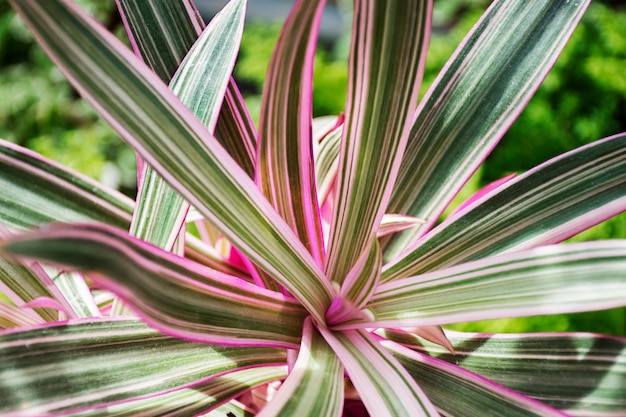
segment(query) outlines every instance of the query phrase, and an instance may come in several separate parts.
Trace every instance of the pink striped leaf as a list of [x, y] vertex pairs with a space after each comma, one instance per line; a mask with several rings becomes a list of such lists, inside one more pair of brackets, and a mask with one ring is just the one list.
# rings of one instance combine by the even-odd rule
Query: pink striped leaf
[[553, 243], [557, 243], [626, 210], [626, 133], [589, 144], [554, 158], [507, 182], [466, 207], [451, 219], [433, 230], [415, 243], [409, 250], [385, 266], [382, 281], [388, 281], [506, 252], [511, 252]]
[[512, 417], [542, 416], [547, 417], [567, 417], [567, 415], [559, 411], [530, 398], [495, 383], [488, 379], [455, 365], [406, 348], [398, 344], [388, 341], [380, 342], [407, 370], [426, 393], [433, 403], [443, 414], [458, 417], [499, 417], [503, 416]]
[[298, 347], [301, 335], [302, 322], [307, 313], [297, 303], [276, 292], [265, 290], [241, 279], [214, 271], [139, 240], [133, 238], [116, 229], [101, 225], [57, 225], [48, 226], [42, 230], [24, 234], [3, 243], [2, 248], [6, 253], [42, 259], [52, 263], [85, 271], [96, 286], [113, 291], [150, 325], [171, 336], [200, 342], [239, 345], [260, 345], [290, 347]]
[[313, 164], [312, 125], [312, 91], [313, 61], [318, 31], [325, 0], [298, 0], [293, 7], [284, 25], [270, 62], [264, 84], [260, 119], [256, 179], [261, 190], [295, 232], [319, 264], [323, 265], [324, 251]]
[[388, 211], [407, 214], [429, 221], [423, 226], [403, 232], [386, 249], [385, 260], [397, 256], [436, 222], [442, 212], [482, 162], [523, 109], [552, 66], [588, 5], [590, 0], [545, 2], [538, 4], [534, 2], [498, 0], [494, 2], [456, 50], [420, 104]]
[[366, 327], [402, 327], [432, 325], [510, 317], [579, 312], [612, 308], [626, 305], [626, 241], [611, 240], [562, 245], [552, 245], [479, 260], [437, 271], [381, 284], [367, 307], [376, 319], [371, 323], [361, 325]]
[[[606, 417], [626, 414], [626, 366], [626, 339], [585, 333], [488, 334], [461, 333], [448, 331], [447, 335], [456, 348], [454, 356], [438, 345], [426, 342], [411, 347], [417, 351], [460, 366], [502, 385], [554, 407], [565, 411], [568, 415]], [[385, 337], [403, 344], [402, 338], [396, 339], [397, 335], [386, 332]]]
[[158, 78], [112, 35], [96, 24], [83, 12], [72, 5], [58, 0], [47, 1], [45, 5], [35, 0], [11, 1], [12, 5], [39, 39], [44, 48], [79, 91], [168, 184], [197, 209], [245, 255], [267, 272], [297, 298], [316, 319], [323, 321], [324, 313], [332, 299], [334, 291], [316, 262], [295, 234], [276, 212], [247, 175], [220, 144]]
[[[122, 403], [165, 394], [207, 383], [212, 378], [242, 369], [254, 367], [274, 366], [285, 362], [285, 350], [263, 347], [233, 347], [192, 343], [165, 336], [136, 320], [116, 319], [85, 319], [77, 321], [36, 327], [27, 330], [0, 333], [0, 413], [6, 417], [32, 415], [42, 416], [57, 415], [115, 407]], [[239, 391], [246, 389], [238, 382]]]
[[338, 357], [355, 388], [358, 392], [370, 415], [380, 417], [389, 417], [402, 415], [411, 416], [435, 416], [439, 415], [430, 401], [411, 376], [401, 364], [382, 347], [376, 337], [363, 330], [351, 330], [336, 332], [320, 327], [319, 331]]
[[343, 368], [337, 357], [321, 335], [317, 332], [309, 319], [304, 324], [302, 340], [302, 346], [299, 351], [297, 359], [284, 382], [272, 400], [263, 408], [258, 417], [287, 416], [302, 417], [309, 416], [342, 417], [344, 397], [344, 379]]
[[363, 0], [355, 2], [347, 104], [340, 155], [337, 182], [337, 198], [332, 221], [328, 252], [327, 275], [340, 284], [344, 281], [349, 271], [367, 247], [371, 234], [376, 232], [387, 205], [407, 141], [413, 110], [416, 106], [422, 77], [430, 31], [432, 2], [428, 0], [400, 1], [388, 1]]

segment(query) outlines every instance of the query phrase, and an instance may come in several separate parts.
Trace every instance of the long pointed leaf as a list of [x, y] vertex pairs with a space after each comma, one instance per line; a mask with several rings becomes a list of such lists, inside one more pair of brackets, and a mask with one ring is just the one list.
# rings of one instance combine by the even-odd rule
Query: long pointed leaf
[[395, 0], [382, 2], [373, 0], [362, 0], [355, 3], [348, 95], [337, 187], [337, 200], [334, 210], [328, 253], [327, 275], [341, 284], [352, 266], [365, 249], [371, 235], [375, 233], [387, 206], [407, 141], [412, 113], [417, 103], [429, 37], [432, 4], [430, 0]]
[[[447, 332], [448, 337], [455, 347], [455, 355], [451, 354], [439, 346], [425, 342], [412, 348], [465, 368], [486, 377], [495, 382], [576, 416], [618, 416], [626, 413], [626, 339], [580, 333], [501, 334], [482, 334]], [[386, 333], [387, 337], [396, 340], [396, 335]]]
[[312, 93], [313, 61], [318, 30], [326, 0], [299, 0], [295, 4], [284, 25], [268, 68], [268, 76], [264, 84], [263, 99], [259, 124], [259, 137], [256, 178], [260, 188], [281, 215], [296, 233], [320, 265], [324, 263], [324, 251], [313, 164], [312, 129]]
[[510, 252], [552, 243], [557, 243], [625, 210], [626, 206], [626, 134], [621, 134], [584, 146], [552, 159], [508, 182], [479, 199], [417, 242], [413, 248], [385, 266], [382, 281], [388, 281], [505, 252]]
[[494, 2], [456, 51], [421, 103], [388, 211], [407, 214], [427, 220], [426, 225], [402, 233], [388, 249], [386, 259], [392, 259], [438, 220], [441, 213], [481, 163], [522, 110], [553, 64], [590, 1], [494, 1]]
[[503, 416], [510, 417], [539, 416], [566, 417], [566, 415], [535, 400], [498, 385], [487, 379], [457, 366], [408, 349], [389, 341], [381, 342], [407, 370], [424, 390], [433, 404], [445, 414], [457, 417], [499, 417]]
[[339, 358], [352, 382], [358, 392], [370, 415], [380, 417], [405, 416], [438, 416], [437, 412], [428, 399], [409, 374], [396, 359], [383, 349], [376, 338], [363, 330], [350, 330], [342, 332], [333, 332], [327, 329], [319, 328], [320, 332]]
[[165, 336], [135, 320], [110, 320], [98, 319], [41, 327], [26, 331], [6, 333], [0, 336], [0, 409], [3, 416], [46, 415], [79, 411], [85, 407], [97, 408], [190, 386], [227, 372], [247, 367], [279, 364], [285, 361], [284, 351], [277, 349], [214, 346], [187, 342]]
[[55, 225], [38, 232], [23, 235], [3, 244], [7, 252], [24, 256], [41, 258], [50, 262], [95, 273], [89, 276], [97, 286], [113, 291], [132, 307], [145, 321], [167, 334], [185, 339], [210, 343], [261, 345], [292, 347], [299, 345], [302, 322], [306, 313], [299, 305], [278, 293], [262, 289], [240, 279], [216, 272], [124, 234], [118, 230], [97, 225]]
[[318, 334], [310, 320], [306, 320], [303, 331], [302, 344], [296, 361], [288, 376], [271, 402], [259, 413], [257, 417], [286, 416], [303, 417], [307, 416], [316, 417], [320, 416], [331, 417], [338, 417], [342, 415], [344, 396], [344, 387], [343, 368], [337, 357], [322, 336]]
[[23, 19], [36, 34], [42, 45], [83, 95], [171, 186], [208, 218], [238, 249], [269, 273], [303, 304], [322, 323], [323, 313], [331, 302], [333, 290], [317, 264], [298, 239], [263, 196], [252, 181], [213, 137], [157, 78], [110, 34], [97, 25], [80, 10], [59, 0], [51, 0], [44, 4], [36, 0], [10, 1]]
[[506, 255], [497, 256], [414, 277], [398, 280], [380, 285], [368, 308], [374, 314], [376, 324], [381, 327], [388, 326], [400, 327], [441, 324], [508, 317], [588, 311], [611, 308], [626, 305], [626, 241], [613, 240], [564, 245], [553, 245]]

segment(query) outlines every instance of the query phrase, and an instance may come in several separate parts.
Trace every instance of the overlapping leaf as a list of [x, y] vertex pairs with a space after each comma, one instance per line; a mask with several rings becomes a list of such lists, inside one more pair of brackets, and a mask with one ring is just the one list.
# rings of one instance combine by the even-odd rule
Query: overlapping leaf
[[321, 336], [314, 328], [310, 320], [306, 320], [303, 331], [302, 346], [299, 351], [297, 359], [288, 376], [271, 402], [259, 413], [257, 417], [286, 416], [303, 417], [307, 416], [316, 417], [320, 416], [331, 417], [338, 417], [342, 416], [344, 397], [344, 388], [343, 367], [332, 350]]
[[40, 39], [42, 45], [80, 91], [94, 106], [164, 179], [214, 224], [238, 249], [268, 272], [301, 302], [318, 320], [323, 321], [323, 313], [332, 300], [333, 290], [314, 260], [290, 229], [268, 203], [249, 178], [216, 140], [161, 82], [110, 34], [95, 24], [80, 10], [57, 0], [42, 3], [32, 0], [11, 3]]
[[319, 328], [321, 334], [334, 351], [343, 365], [354, 386], [357, 390], [370, 415], [380, 417], [405, 416], [438, 416], [437, 412], [431, 403], [409, 374], [396, 359], [383, 349], [376, 338], [364, 330], [351, 330], [340, 332], [333, 332], [327, 329]]
[[62, 166], [31, 151], [0, 139], [0, 222], [13, 231], [26, 229], [53, 221], [62, 221], [71, 222], [92, 220], [102, 222], [125, 229], [129, 227], [133, 205], [133, 201], [116, 191], [108, 188], [83, 175]]
[[307, 313], [298, 304], [277, 293], [263, 289], [237, 278], [216, 272], [124, 234], [116, 229], [100, 225], [51, 225], [40, 231], [22, 235], [4, 244], [4, 250], [10, 253], [46, 260], [53, 263], [94, 273], [89, 276], [97, 286], [112, 290], [126, 303], [133, 307], [144, 320], [164, 333], [189, 340], [213, 343], [298, 347], [300, 339], [302, 322]]
[[[420, 344], [412, 344], [412, 348], [460, 366], [490, 379], [495, 382], [576, 416], [615, 416], [621, 414], [626, 406], [626, 339], [581, 333], [504, 334], [500, 335], [447, 332], [448, 337], [455, 347], [455, 355], [451, 354], [439, 346], [424, 341]], [[386, 336], [400, 343], [407, 341], [395, 334], [387, 332]]]
[[476, 374], [459, 367], [431, 357], [427, 355], [423, 355], [388, 341], [381, 342], [407, 370], [427, 394], [429, 398], [433, 403], [443, 414], [458, 417], [499, 417], [503, 416], [512, 417], [536, 416], [567, 417], [563, 413], [530, 398], [512, 391]]
[[280, 364], [285, 362], [284, 351], [279, 349], [232, 347], [191, 343], [165, 336], [135, 320], [92, 319], [75, 322], [69, 325], [60, 324], [0, 335], [0, 411], [3, 416], [48, 415], [80, 411], [86, 407], [94, 409], [204, 383], [210, 377], [248, 367]]
[[447, 222], [438, 227], [416, 242], [414, 246], [400, 257], [386, 265], [381, 280], [388, 281], [505, 252], [559, 242], [623, 211], [626, 206], [626, 134], [620, 134], [579, 148], [554, 158], [511, 180], [471, 204]]
[[551, 67], [590, 1], [552, 1], [532, 2], [503, 0], [494, 2], [458, 48], [421, 103], [413, 127], [388, 212], [403, 213], [427, 220], [426, 225], [405, 232], [388, 247], [385, 259], [391, 259], [396, 256], [433, 225], [448, 204], [482, 162], [524, 107]]

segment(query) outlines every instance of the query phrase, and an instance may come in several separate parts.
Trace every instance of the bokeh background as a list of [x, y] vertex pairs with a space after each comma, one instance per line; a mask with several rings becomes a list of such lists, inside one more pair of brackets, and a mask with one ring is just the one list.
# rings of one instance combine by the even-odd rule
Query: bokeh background
[[[626, 130], [626, 3], [619, 1], [594, 1], [553, 69], [519, 118], [511, 127], [497, 148], [463, 190], [459, 200], [469, 196], [481, 186], [513, 172], [522, 172], [556, 155], [582, 145]], [[76, 93], [38, 46], [4, 0], [0, 0], [0, 137], [27, 147], [133, 196], [136, 188], [134, 154]], [[339, 0], [329, 2], [323, 24], [320, 46], [315, 61], [314, 97], [314, 116], [337, 114], [342, 111], [345, 102], [350, 23], [350, 3]], [[280, 21], [288, 11], [290, 0], [249, 0], [249, 12], [240, 53], [234, 74], [244, 94], [253, 117], [257, 119], [260, 106], [260, 94], [269, 58], [280, 29]], [[598, 312], [501, 320], [460, 324], [451, 327], [459, 330], [489, 332], [586, 331], [626, 336], [626, 308]], [[456, 47], [491, 1], [484, 0], [436, 0], [433, 18], [434, 31], [428, 56], [423, 93], [427, 89]], [[81, 5], [123, 40], [125, 35], [113, 0], [78, 0]], [[588, 240], [626, 238], [626, 215], [622, 214], [577, 236], [571, 240]], [[206, 20], [224, 0], [196, 0]]]

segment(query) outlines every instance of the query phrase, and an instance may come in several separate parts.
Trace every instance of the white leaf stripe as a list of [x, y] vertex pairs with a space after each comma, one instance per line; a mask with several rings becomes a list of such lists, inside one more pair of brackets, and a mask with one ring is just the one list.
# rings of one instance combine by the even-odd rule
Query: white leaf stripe
[[544, 244], [556, 243], [623, 211], [626, 200], [626, 134], [620, 134], [579, 148], [552, 159], [515, 178], [471, 204], [450, 221], [442, 224], [416, 243], [412, 249], [385, 266], [382, 280], [387, 281], [508, 251], [519, 250]]
[[362, 0], [355, 3], [346, 116], [341, 147], [337, 180], [337, 198], [334, 210], [328, 249], [327, 275], [340, 284], [366, 247], [371, 234], [376, 232], [389, 200], [407, 140], [413, 110], [416, 106], [424, 66], [429, 33], [432, 2], [428, 0], [418, 1], [388, 1]]
[[368, 307], [374, 314], [376, 326], [389, 326], [400, 327], [442, 324], [506, 317], [588, 311], [626, 305], [626, 241], [614, 240], [548, 246], [507, 255], [496, 256], [434, 272], [381, 284]]
[[490, 380], [451, 364], [411, 350], [389, 341], [381, 342], [402, 364], [426, 393], [435, 406], [441, 410], [443, 414], [458, 417], [499, 417], [503, 416], [510, 417], [541, 416], [549, 417], [566, 417], [565, 414], [537, 401], [498, 385]]
[[200, 211], [243, 253], [269, 273], [292, 294], [319, 320], [323, 322], [323, 313], [331, 302], [333, 290], [317, 264], [289, 227], [279, 216], [250, 179], [189, 111], [180, 104], [167, 88], [109, 33], [91, 23], [84, 13], [56, 0], [43, 3], [33, 0], [25, 0], [12, 4], [37, 35], [44, 47], [84, 96], [171, 186]]
[[51, 225], [40, 232], [25, 234], [3, 246], [6, 251], [47, 260], [54, 263], [91, 272], [90, 277], [94, 284], [114, 292], [135, 310], [144, 320], [164, 333], [189, 340], [211, 343], [297, 347], [300, 339], [302, 322], [307, 313], [296, 303], [289, 300], [281, 294], [259, 288], [241, 279], [216, 272], [141, 241], [133, 239], [114, 229], [98, 225]]
[[313, 165], [312, 125], [312, 87], [313, 65], [317, 34], [326, 0], [299, 0], [294, 5], [284, 25], [269, 65], [263, 91], [261, 113], [259, 123], [259, 135], [256, 180], [264, 194], [300, 238], [319, 265], [324, 264], [324, 249]]
[[335, 332], [320, 327], [319, 331], [338, 357], [365, 405], [370, 415], [380, 417], [405, 416], [438, 416], [438, 413], [425, 395], [402, 365], [383, 348], [375, 337], [364, 330], [349, 330], [341, 332]]
[[[602, 417], [619, 415], [626, 406], [626, 394], [623, 388], [626, 384], [626, 339], [592, 334], [578, 333], [501, 334], [495, 335], [447, 332], [448, 337], [455, 347], [455, 356], [450, 355], [441, 347], [426, 342], [413, 348], [482, 375], [497, 383], [534, 398], [573, 415]], [[395, 336], [387, 333], [387, 337], [395, 340]]]
[[481, 163], [522, 110], [549, 70], [587, 7], [589, 1], [550, 1], [532, 2], [494, 1], [448, 62], [420, 105], [388, 211], [408, 214], [429, 221], [423, 226], [403, 232], [387, 249], [386, 260], [397, 256], [418, 237], [431, 227], [451, 200]]
[[66, 325], [47, 326], [19, 332], [6, 333], [0, 337], [0, 410], [3, 416], [46, 415], [65, 413], [85, 407], [95, 408], [195, 385], [208, 377], [251, 366], [275, 365], [285, 362], [284, 351], [278, 349], [230, 347], [196, 344], [166, 337], [136, 320], [91, 319], [79, 321]]
[[297, 417], [310, 416], [339, 417], [343, 415], [344, 393], [344, 380], [343, 367], [334, 353], [322, 337], [314, 328], [309, 318], [303, 326], [302, 346], [299, 351], [298, 357], [289, 374], [276, 395], [263, 409], [257, 416], [262, 417], [278, 416], [283, 417], [292, 416]]

